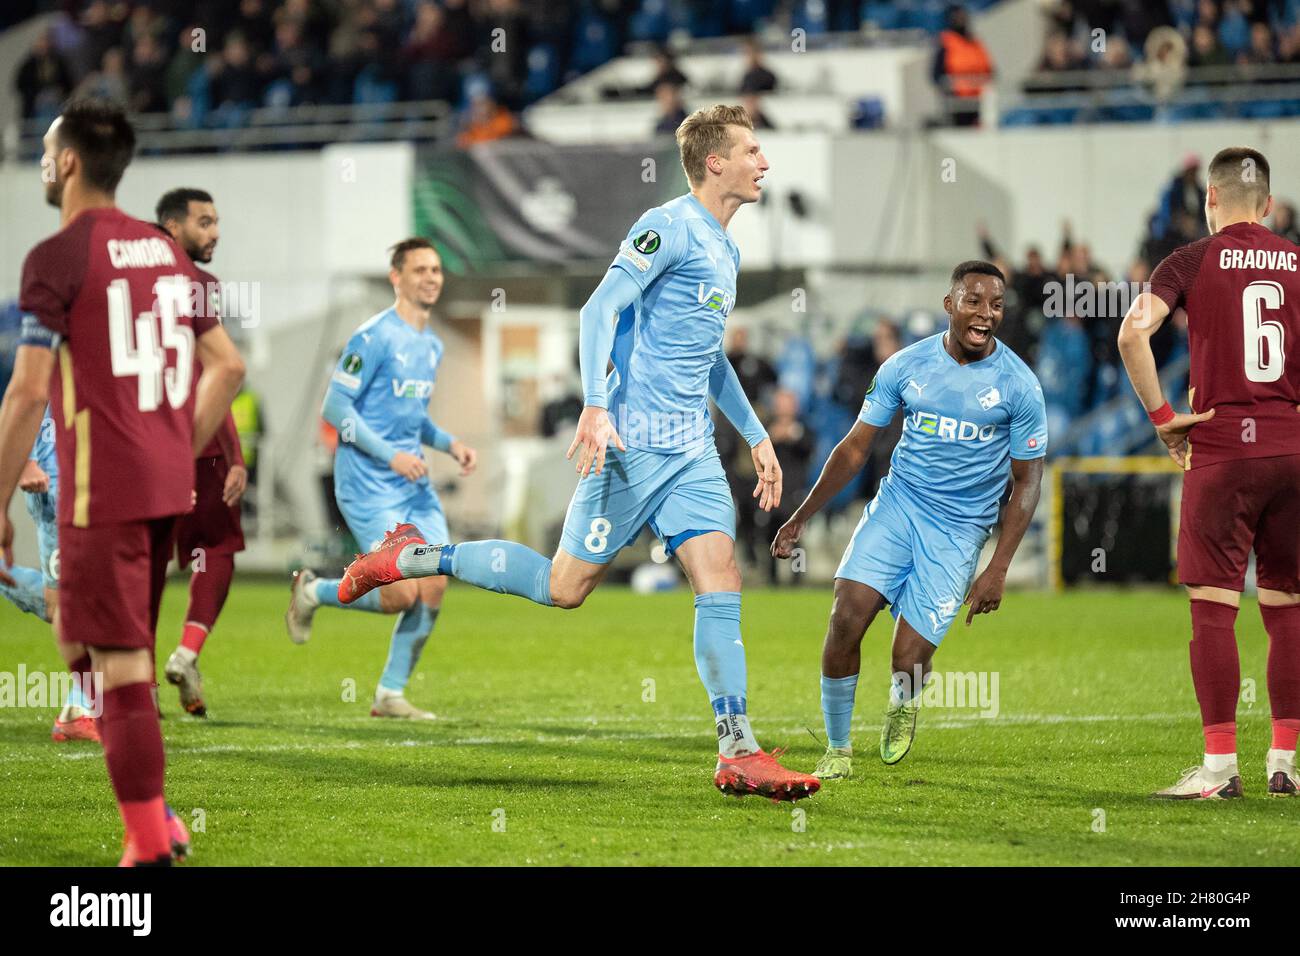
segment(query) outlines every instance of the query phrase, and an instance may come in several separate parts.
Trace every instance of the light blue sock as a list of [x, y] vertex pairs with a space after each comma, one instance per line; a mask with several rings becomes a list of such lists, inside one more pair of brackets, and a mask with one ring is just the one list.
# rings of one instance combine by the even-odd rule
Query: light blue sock
[[7, 573], [17, 581], [14, 586], [0, 584], [0, 595], [8, 599], [21, 610], [46, 620], [46, 608], [44, 594], [44, 580], [40, 569], [17, 566], [7, 568]]
[[747, 679], [746, 662], [740, 627], [741, 595], [737, 592], [713, 592], [695, 596], [695, 608], [694, 651], [697, 670], [717, 714], [724, 712], [717, 710], [719, 699], [730, 698], [740, 701], [740, 711], [726, 710], [743, 714]]
[[382, 613], [380, 601], [380, 588], [375, 588], [349, 604], [342, 603], [338, 596], [339, 579], [318, 579], [314, 584], [317, 600], [320, 605], [348, 609], [360, 610], [378, 613]]
[[400, 613], [393, 631], [388, 658], [379, 682], [381, 687], [393, 691], [403, 691], [418, 661], [439, 612], [418, 601], [415, 606]]
[[[443, 546], [437, 557], [437, 569], [426, 572], [453, 576], [457, 579], [491, 591], [521, 596], [541, 605], [552, 606], [550, 587], [551, 560], [522, 544], [494, 539]], [[413, 554], [416, 549], [410, 548], [398, 557], [398, 567], [405, 574], [409, 572], [403, 561], [409, 557], [414, 562], [420, 559]]]
[[740, 628], [741, 595], [737, 592], [713, 592], [695, 596], [695, 614], [694, 648], [697, 671], [709, 697], [714, 714], [720, 756], [729, 757], [756, 752], [760, 748], [753, 735], [746, 713], [746, 661]]
[[821, 677], [821, 703], [829, 747], [846, 748], [850, 746], [850, 728], [859, 674], [854, 674], [841, 678]]
[[69, 690], [65, 702], [66, 706], [78, 708], [84, 711], [90, 711], [90, 705], [82, 688], [80, 680], [74, 680], [70, 682]]

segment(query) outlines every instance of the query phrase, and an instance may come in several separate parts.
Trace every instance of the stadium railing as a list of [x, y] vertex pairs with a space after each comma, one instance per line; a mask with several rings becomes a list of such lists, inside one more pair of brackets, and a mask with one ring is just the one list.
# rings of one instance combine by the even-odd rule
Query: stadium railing
[[1007, 99], [999, 108], [1002, 125], [1029, 125], [1071, 122], [1148, 121], [1158, 117], [1174, 121], [1231, 117], [1264, 118], [1300, 115], [1300, 66], [1289, 64], [1265, 64], [1187, 68], [1176, 93], [1161, 99], [1141, 76], [1132, 69], [1051, 71], [1034, 72], [1027, 77], [1019, 93], [1010, 94], [1004, 89], [997, 94]]
[[[387, 103], [274, 107], [208, 111], [206, 120], [201, 126], [164, 112], [134, 115], [139, 152], [146, 154], [285, 148], [313, 148], [339, 142], [407, 140], [425, 143], [450, 139], [454, 132], [453, 109], [443, 100]], [[20, 127], [19, 152], [24, 158], [41, 154], [41, 140], [48, 126], [47, 120], [26, 120]]]

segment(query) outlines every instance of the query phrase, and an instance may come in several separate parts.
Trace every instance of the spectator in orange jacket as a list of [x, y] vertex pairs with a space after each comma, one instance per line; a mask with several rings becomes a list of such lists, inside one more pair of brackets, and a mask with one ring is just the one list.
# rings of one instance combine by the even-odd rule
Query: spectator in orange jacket
[[972, 34], [968, 10], [963, 7], [954, 5], [948, 9], [946, 29], [941, 32], [932, 71], [935, 82], [946, 95], [950, 120], [953, 125], [979, 125], [978, 99], [983, 89], [994, 73], [992, 59], [982, 42]]
[[511, 136], [518, 131], [517, 120], [511, 111], [497, 102], [490, 93], [480, 93], [472, 96], [463, 128], [456, 138], [456, 145], [462, 148]]

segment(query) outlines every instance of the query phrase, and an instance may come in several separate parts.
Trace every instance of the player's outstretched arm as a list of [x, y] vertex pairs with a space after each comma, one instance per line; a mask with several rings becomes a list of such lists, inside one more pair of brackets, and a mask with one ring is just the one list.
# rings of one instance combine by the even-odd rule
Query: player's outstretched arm
[[[20, 344], [16, 352], [14, 370], [0, 406], [0, 551], [5, 567], [12, 565], [13, 528], [8, 518], [9, 503], [29, 460], [29, 454], [38, 434], [49, 395], [49, 382], [55, 363], [55, 354], [50, 349]], [[12, 580], [0, 566], [0, 582], [12, 585]]]
[[428, 470], [422, 457], [406, 452], [398, 451], [367, 424], [357, 410], [351, 398], [335, 383], [331, 383], [322, 405], [321, 417], [337, 430], [340, 441], [352, 445], [371, 457], [384, 464], [410, 481], [418, 481]]
[[752, 496], [759, 499], [759, 508], [769, 512], [780, 505], [783, 478], [780, 465], [769, 437], [743, 390], [737, 374], [724, 351], [720, 348], [709, 377], [709, 394], [722, 413], [750, 446], [757, 477], [757, 482]]
[[584, 406], [573, 439], [565, 458], [571, 460], [578, 451], [577, 472], [584, 477], [594, 468], [598, 475], [603, 471], [607, 444], [611, 441], [622, 451], [625, 447], [608, 415], [607, 370], [614, 342], [615, 326], [618, 316], [641, 295], [641, 287], [621, 268], [610, 268], [580, 312], [580, 339], [579, 352], [580, 372], [584, 396]]
[[1153, 293], [1143, 292], [1134, 301], [1123, 320], [1118, 337], [1118, 345], [1121, 357], [1133, 387], [1153, 423], [1171, 458], [1182, 468], [1185, 464], [1188, 434], [1194, 425], [1213, 417], [1213, 409], [1203, 413], [1174, 413], [1164, 397], [1150, 340], [1170, 314], [1169, 304]]
[[970, 625], [974, 615], [998, 610], [1004, 592], [1006, 575], [1013, 557], [1030, 523], [1039, 501], [1045, 459], [1041, 457], [1028, 460], [1012, 459], [1012, 492], [1004, 513], [1002, 527], [994, 554], [989, 564], [974, 582], [967, 597], [969, 608], [966, 624]]
[[203, 369], [197, 385], [194, 419], [193, 448], [195, 456], [199, 455], [212, 439], [230, 411], [231, 405], [244, 379], [245, 364], [223, 326], [215, 325], [197, 338], [195, 351]]
[[859, 420], [845, 437], [837, 445], [825, 464], [815, 484], [805, 500], [778, 532], [771, 547], [772, 556], [779, 558], [790, 558], [808, 520], [832, 499], [861, 471], [879, 428]]
[[442, 429], [427, 416], [421, 424], [421, 443], [451, 456], [461, 467], [460, 476], [465, 477], [473, 473], [477, 464], [477, 450], [458, 440], [452, 434]]

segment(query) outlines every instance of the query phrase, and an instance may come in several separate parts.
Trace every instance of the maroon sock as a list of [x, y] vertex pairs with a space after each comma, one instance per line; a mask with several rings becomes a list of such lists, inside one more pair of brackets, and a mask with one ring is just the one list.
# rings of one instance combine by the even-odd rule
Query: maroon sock
[[150, 860], [170, 852], [170, 843], [162, 800], [165, 757], [161, 733], [149, 683], [141, 682], [104, 691], [100, 732], [108, 771], [136, 858]]
[[234, 557], [228, 554], [208, 554], [205, 558], [204, 570], [195, 572], [192, 576], [189, 589], [190, 599], [185, 622], [201, 625], [208, 633], [212, 630], [229, 593], [234, 570]]
[[1206, 753], [1235, 752], [1235, 716], [1240, 684], [1239, 660], [1234, 628], [1237, 609], [1229, 605], [1206, 600], [1192, 599], [1191, 604], [1193, 639], [1189, 644], [1192, 676], [1206, 734]]
[[1269, 640], [1269, 649], [1267, 663], [1267, 683], [1273, 722], [1273, 748], [1282, 750], [1295, 749], [1297, 722], [1300, 718], [1300, 605], [1270, 606], [1260, 604], [1260, 611]]
[[68, 666], [69, 671], [76, 676], [86, 700], [90, 716], [94, 717], [99, 715], [98, 689], [95, 685], [90, 654], [87, 652]]

